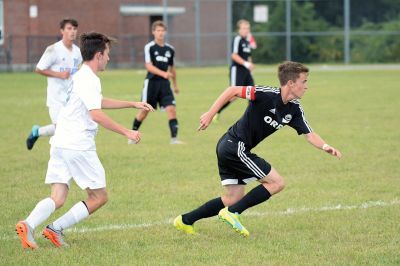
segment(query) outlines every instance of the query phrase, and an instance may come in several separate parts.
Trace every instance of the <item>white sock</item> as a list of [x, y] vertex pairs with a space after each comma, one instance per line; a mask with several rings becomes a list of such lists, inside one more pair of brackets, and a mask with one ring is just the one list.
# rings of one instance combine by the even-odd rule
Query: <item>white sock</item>
[[55, 126], [54, 124], [50, 124], [39, 128], [38, 132], [39, 136], [53, 136], [55, 132]]
[[27, 222], [30, 227], [34, 229], [39, 225], [49, 218], [51, 214], [55, 211], [55, 202], [50, 198], [46, 198], [42, 200], [35, 206], [35, 207], [25, 221]]
[[68, 228], [86, 218], [90, 215], [87, 208], [85, 204], [81, 201], [77, 203], [69, 210], [69, 211], [55, 221], [53, 223], [53, 227], [57, 230], [62, 230]]

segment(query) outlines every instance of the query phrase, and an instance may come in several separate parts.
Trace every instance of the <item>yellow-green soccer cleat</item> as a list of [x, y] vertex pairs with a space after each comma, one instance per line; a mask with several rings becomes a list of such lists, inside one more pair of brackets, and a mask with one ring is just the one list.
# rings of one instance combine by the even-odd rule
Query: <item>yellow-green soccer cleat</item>
[[173, 224], [176, 229], [184, 232], [188, 234], [196, 234], [195, 230], [194, 229], [193, 225], [187, 225], [183, 223], [182, 219], [182, 215], [178, 215], [174, 220]]
[[228, 211], [228, 207], [223, 208], [225, 209], [220, 210], [218, 215], [219, 219], [225, 222], [231, 226], [234, 230], [240, 234], [245, 237], [247, 237], [249, 236], [249, 232], [241, 223], [240, 219], [240, 215], [237, 213], [233, 213]]

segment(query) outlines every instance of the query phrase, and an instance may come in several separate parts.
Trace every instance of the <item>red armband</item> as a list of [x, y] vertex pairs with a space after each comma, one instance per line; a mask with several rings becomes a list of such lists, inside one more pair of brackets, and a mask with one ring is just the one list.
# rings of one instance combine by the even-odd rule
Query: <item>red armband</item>
[[242, 89], [242, 93], [241, 97], [244, 99], [253, 100], [251, 101], [255, 100], [255, 87], [253, 86], [243, 86]]

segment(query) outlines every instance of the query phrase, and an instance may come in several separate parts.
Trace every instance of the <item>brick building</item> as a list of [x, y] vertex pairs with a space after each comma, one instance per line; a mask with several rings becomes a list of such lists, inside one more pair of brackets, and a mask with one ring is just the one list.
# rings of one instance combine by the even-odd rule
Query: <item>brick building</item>
[[204, 63], [226, 63], [227, 48], [226, 1], [216, 1], [182, 0], [168, 1], [168, 8], [163, 10], [163, 0], [92, 0], [88, 1], [74, 0], [65, 1], [57, 0], [0, 0], [0, 28], [2, 41], [0, 41], [0, 65], [9, 65], [29, 68], [36, 64], [47, 45], [56, 41], [60, 38], [59, 29], [59, 21], [65, 17], [72, 17], [79, 21], [79, 33], [95, 30], [117, 38], [119, 43], [112, 48], [112, 61], [114, 66], [141, 66], [143, 62], [143, 47], [151, 37], [150, 25], [154, 20], [161, 19], [167, 14], [168, 32], [168, 40], [176, 49], [177, 53], [176, 58], [178, 64], [199, 64], [199, 58]]

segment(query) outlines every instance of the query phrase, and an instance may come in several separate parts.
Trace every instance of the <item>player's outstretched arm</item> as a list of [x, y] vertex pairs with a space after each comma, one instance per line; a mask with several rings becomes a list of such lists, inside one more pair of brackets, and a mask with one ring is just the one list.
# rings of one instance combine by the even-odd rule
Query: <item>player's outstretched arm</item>
[[216, 113], [220, 110], [220, 108], [234, 97], [242, 97], [242, 87], [240, 86], [234, 86], [232, 87], [228, 87], [217, 99], [207, 112], [203, 114], [200, 118], [200, 125], [198, 129], [199, 130], [204, 130], [208, 127]]
[[317, 148], [321, 149], [326, 152], [340, 159], [342, 156], [341, 152], [337, 149], [327, 144], [317, 133], [313, 132], [310, 133], [306, 134], [305, 133], [305, 138], [306, 138], [308, 142]]
[[105, 109], [116, 109], [129, 108], [133, 108], [142, 109], [148, 111], [154, 111], [153, 107], [149, 104], [144, 102], [135, 102], [118, 100], [107, 98], [103, 98], [102, 101], [102, 108]]
[[120, 134], [136, 142], [137, 144], [140, 140], [140, 132], [138, 131], [130, 130], [117, 123], [114, 121], [100, 109], [93, 109], [95, 110], [90, 110], [90, 114], [93, 120], [97, 123], [101, 125], [105, 128]]

